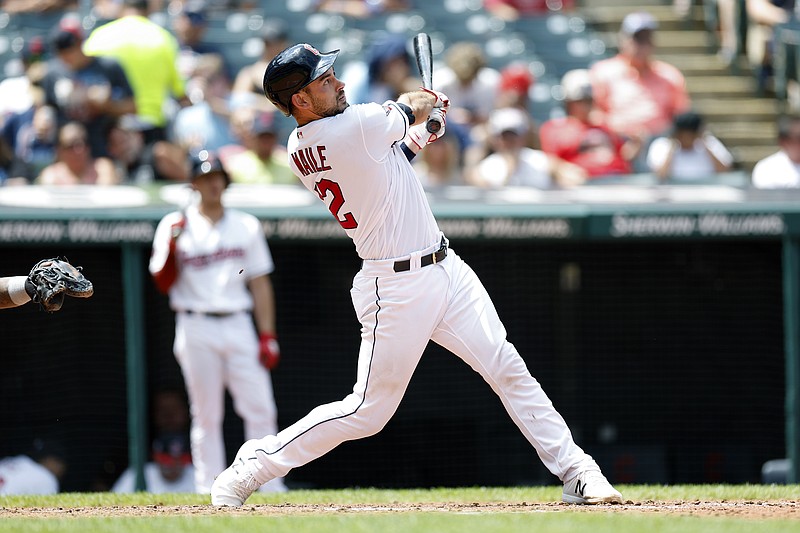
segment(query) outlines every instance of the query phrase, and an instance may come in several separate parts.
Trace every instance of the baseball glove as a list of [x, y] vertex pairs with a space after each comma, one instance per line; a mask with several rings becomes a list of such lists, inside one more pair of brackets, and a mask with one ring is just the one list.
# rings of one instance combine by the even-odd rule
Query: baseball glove
[[81, 267], [73, 267], [65, 257], [58, 257], [39, 261], [31, 270], [26, 281], [26, 290], [34, 302], [39, 303], [41, 308], [51, 313], [61, 309], [65, 295], [80, 298], [87, 298], [93, 295], [93, 284], [81, 272]]

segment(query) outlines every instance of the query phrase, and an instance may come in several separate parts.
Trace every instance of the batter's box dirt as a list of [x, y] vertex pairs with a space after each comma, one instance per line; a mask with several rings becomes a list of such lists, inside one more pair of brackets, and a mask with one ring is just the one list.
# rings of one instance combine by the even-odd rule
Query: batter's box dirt
[[348, 505], [326, 504], [305, 505], [291, 504], [269, 505], [246, 505], [240, 508], [216, 508], [209, 505], [177, 506], [160, 505], [58, 508], [0, 508], [0, 519], [14, 517], [18, 518], [113, 517], [129, 516], [133, 517], [230, 514], [276, 516], [312, 514], [411, 513], [415, 512], [473, 514], [494, 513], [580, 512], [591, 513], [636, 513], [693, 516], [711, 516], [753, 519], [791, 519], [800, 520], [800, 500], [771, 500], [767, 501], [646, 501], [636, 502], [628, 501], [624, 504], [585, 506], [556, 503], [488, 503], [366, 504]]

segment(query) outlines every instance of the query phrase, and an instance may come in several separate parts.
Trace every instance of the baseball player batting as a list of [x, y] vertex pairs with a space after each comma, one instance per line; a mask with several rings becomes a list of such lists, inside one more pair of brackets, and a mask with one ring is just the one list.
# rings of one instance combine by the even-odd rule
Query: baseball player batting
[[325, 454], [343, 442], [379, 433], [395, 412], [430, 339], [459, 356], [486, 380], [547, 468], [563, 482], [563, 501], [573, 503], [621, 502], [621, 496], [604, 477], [595, 461], [575, 443], [568, 427], [513, 346], [486, 290], [472, 269], [450, 248], [434, 217], [409, 159], [445, 133], [446, 120], [437, 134], [426, 132], [426, 118], [437, 108], [446, 119], [448, 96], [430, 89], [401, 94], [396, 101], [348, 106], [342, 82], [336, 78], [332, 67], [340, 51], [321, 53], [306, 43], [285, 49], [272, 60], [265, 71], [264, 88], [269, 100], [298, 123], [288, 142], [291, 166], [304, 185], [319, 196], [353, 242], [363, 264], [353, 281], [351, 298], [362, 328], [356, 382], [351, 393], [340, 401], [318, 407], [292, 425], [274, 435], [245, 441], [232, 464], [216, 478], [211, 491], [213, 506], [241, 506], [259, 486]]

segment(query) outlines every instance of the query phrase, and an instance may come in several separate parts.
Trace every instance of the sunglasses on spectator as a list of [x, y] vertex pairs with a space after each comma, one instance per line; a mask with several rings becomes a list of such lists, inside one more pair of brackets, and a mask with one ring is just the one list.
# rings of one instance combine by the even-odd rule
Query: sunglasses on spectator
[[653, 42], [653, 33], [649, 30], [643, 30], [636, 33], [632, 36], [633, 41], [639, 44], [649, 44]]
[[73, 150], [86, 147], [87, 144], [85, 140], [75, 140], [60, 144], [63, 149]]

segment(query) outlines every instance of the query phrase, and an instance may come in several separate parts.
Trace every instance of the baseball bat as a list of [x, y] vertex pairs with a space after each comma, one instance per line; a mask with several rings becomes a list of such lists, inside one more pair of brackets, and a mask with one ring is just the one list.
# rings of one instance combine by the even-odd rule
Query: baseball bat
[[[430, 38], [426, 33], [422, 32], [414, 36], [413, 41], [413, 48], [422, 83], [423, 88], [429, 89], [433, 89], [432, 78], [433, 74], [432, 47]], [[442, 126], [442, 121], [441, 116], [432, 115], [426, 122], [426, 129], [429, 133], [434, 134], [438, 132]]]

